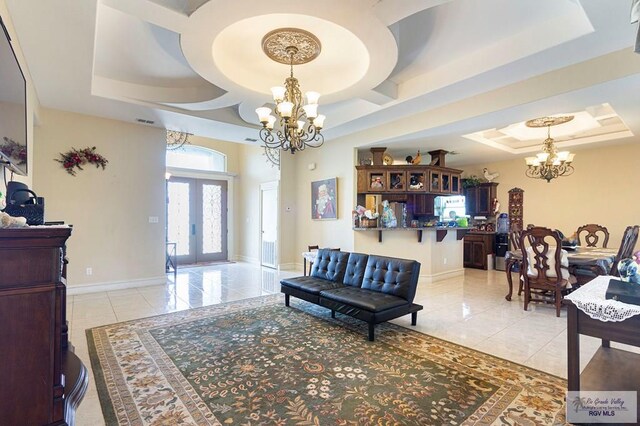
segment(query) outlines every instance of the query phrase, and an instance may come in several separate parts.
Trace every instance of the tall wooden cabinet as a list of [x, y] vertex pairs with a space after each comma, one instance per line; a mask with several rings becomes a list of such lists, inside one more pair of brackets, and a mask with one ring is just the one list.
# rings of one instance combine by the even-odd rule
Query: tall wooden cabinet
[[65, 243], [71, 233], [71, 227], [38, 227], [36, 228], [0, 229], [0, 325], [0, 352], [1, 356], [0, 375], [2, 382], [0, 389], [0, 423], [4, 425], [58, 425], [73, 424], [75, 409], [84, 395], [88, 381], [86, 368], [71, 350], [67, 340], [66, 305], [66, 271], [64, 267], [64, 253]]
[[493, 200], [497, 198], [497, 187], [498, 183], [494, 182], [488, 182], [484, 183], [481, 183], [476, 186], [470, 187], [464, 189], [466, 213], [471, 216], [489, 216], [493, 215]]

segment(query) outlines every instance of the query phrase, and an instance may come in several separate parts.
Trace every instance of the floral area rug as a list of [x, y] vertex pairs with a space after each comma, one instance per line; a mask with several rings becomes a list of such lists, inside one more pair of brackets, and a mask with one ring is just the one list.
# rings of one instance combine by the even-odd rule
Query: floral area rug
[[507, 425], [564, 424], [566, 380], [388, 323], [376, 326], [376, 342], [368, 342], [366, 324], [339, 314], [332, 320], [328, 310], [294, 299], [290, 308], [285, 307], [282, 294], [269, 296], [99, 327], [87, 331], [92, 365], [106, 423], [117, 425], [446, 425], [494, 424]]

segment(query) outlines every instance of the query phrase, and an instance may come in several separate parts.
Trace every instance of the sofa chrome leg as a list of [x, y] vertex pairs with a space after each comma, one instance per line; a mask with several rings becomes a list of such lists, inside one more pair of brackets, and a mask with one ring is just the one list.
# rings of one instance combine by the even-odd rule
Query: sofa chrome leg
[[374, 330], [375, 324], [373, 323], [369, 323], [368, 334], [368, 340], [370, 341], [374, 341]]
[[288, 307], [290, 306], [290, 296], [289, 294], [285, 294], [285, 306]]
[[414, 326], [417, 324], [417, 312], [412, 312], [411, 317], [411, 325]]
[[335, 311], [333, 310], [331, 310], [331, 318], [335, 318]]

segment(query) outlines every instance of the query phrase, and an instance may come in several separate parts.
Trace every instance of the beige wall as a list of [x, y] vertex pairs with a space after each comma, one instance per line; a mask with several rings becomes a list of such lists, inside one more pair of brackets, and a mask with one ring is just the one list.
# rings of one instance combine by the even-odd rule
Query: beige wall
[[[351, 213], [355, 206], [355, 153], [353, 144], [345, 139], [328, 141], [320, 148], [309, 148], [302, 152], [295, 154], [295, 184], [296, 238], [295, 249], [291, 250], [292, 261], [298, 264], [302, 262], [301, 252], [306, 251], [309, 245], [318, 245], [322, 247], [338, 247], [345, 251], [364, 250], [360, 247], [355, 247]], [[338, 209], [338, 220], [311, 220], [311, 181], [337, 177]], [[282, 156], [292, 156], [283, 151]]]
[[[239, 174], [237, 178], [238, 200], [235, 213], [237, 226], [235, 234], [236, 254], [236, 259], [251, 262], [260, 262], [260, 234], [261, 230], [260, 217], [260, 184], [279, 180], [279, 174], [277, 167], [272, 167], [263, 154], [263, 149], [252, 145], [239, 145]], [[283, 262], [281, 242], [279, 263]]]
[[[33, 129], [35, 117], [38, 117], [40, 105], [32, 81], [29, 70], [20, 46], [20, 42], [15, 32], [12, 21], [7, 8], [5, 0], [0, 0], [0, 13], [11, 38], [11, 43], [21, 67], [27, 83], [27, 134], [28, 156], [28, 176], [22, 176], [14, 175], [13, 180], [23, 182], [31, 187], [33, 182], [34, 160], [34, 138]], [[7, 172], [7, 179], [8, 181], [11, 173]], [[4, 187], [0, 192], [5, 193]]]
[[625, 226], [640, 224], [640, 208], [637, 200], [638, 196], [637, 180], [635, 173], [640, 155], [640, 143], [635, 142], [628, 144], [616, 145], [595, 149], [578, 150], [574, 161], [575, 171], [573, 175], [555, 179], [548, 183], [544, 180], [525, 177], [525, 164], [522, 158], [504, 162], [481, 164], [464, 168], [465, 175], [473, 175], [482, 176], [482, 169], [486, 167], [492, 172], [499, 172], [498, 196], [502, 212], [506, 212], [508, 205], [508, 190], [517, 187], [524, 189], [524, 224], [534, 224], [558, 229], [568, 236], [580, 226], [589, 223], [595, 223], [606, 226], [611, 234], [609, 247], [619, 247]]
[[[165, 132], [161, 129], [54, 110], [42, 109], [40, 125], [35, 129], [35, 159], [34, 188], [38, 195], [45, 197], [45, 220], [62, 220], [73, 225], [73, 232], [68, 244], [69, 271], [68, 284], [70, 288], [86, 284], [126, 282], [130, 284], [164, 282], [165, 222]], [[105, 171], [89, 165], [72, 177], [54, 160], [60, 153], [75, 148], [93, 147], [109, 161]], [[149, 216], [158, 217], [158, 223], [149, 223]], [[90, 266], [94, 273], [89, 276], [85, 272]]]

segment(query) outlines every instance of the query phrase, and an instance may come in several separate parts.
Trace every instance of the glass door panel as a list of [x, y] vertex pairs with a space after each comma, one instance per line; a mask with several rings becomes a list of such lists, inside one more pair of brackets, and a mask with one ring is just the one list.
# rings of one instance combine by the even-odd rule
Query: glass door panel
[[448, 174], [443, 173], [442, 176], [442, 189], [441, 187], [442, 192], [450, 192], [450, 175]]
[[453, 175], [452, 173], [451, 178], [451, 192], [454, 193], [460, 193], [460, 179], [458, 175]]
[[441, 175], [439, 172], [435, 172], [431, 171], [430, 174], [430, 191], [433, 192], [440, 192], [441, 190]]
[[192, 235], [195, 214], [195, 210], [192, 205], [195, 193], [195, 188], [191, 179], [176, 178], [172, 178], [167, 184], [168, 198], [168, 207], [167, 211], [168, 217], [167, 229], [168, 241], [176, 243], [176, 252], [178, 264], [195, 263], [196, 259], [195, 254], [195, 240]]
[[218, 253], [222, 251], [222, 222], [221, 187], [218, 185], [203, 185], [203, 204], [202, 208], [203, 230], [203, 245], [202, 252], [205, 254]]
[[197, 179], [198, 204], [200, 204], [198, 208], [197, 221], [198, 225], [196, 231], [198, 242], [197, 262], [204, 261], [227, 260], [227, 207], [226, 203], [227, 199], [227, 181], [218, 181]]

